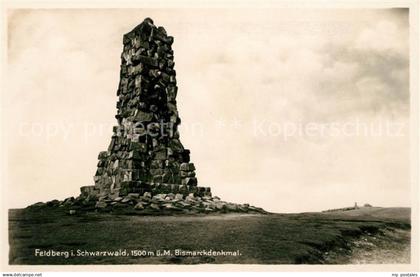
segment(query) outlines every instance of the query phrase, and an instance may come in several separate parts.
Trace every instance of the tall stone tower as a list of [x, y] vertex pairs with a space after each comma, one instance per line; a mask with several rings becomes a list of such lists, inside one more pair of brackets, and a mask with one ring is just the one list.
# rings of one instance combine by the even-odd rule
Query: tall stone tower
[[178, 127], [181, 121], [178, 114], [176, 98], [177, 94], [176, 74], [174, 68], [174, 59], [172, 47], [173, 37], [167, 35], [164, 27], [156, 27], [151, 19], [146, 18], [143, 22], [123, 37], [124, 48], [121, 57], [120, 81], [117, 93], [118, 98], [116, 118], [119, 124], [113, 128], [113, 135], [108, 150], [99, 153], [97, 169], [94, 179], [96, 185], [81, 187], [82, 194], [111, 197], [123, 196], [129, 193], [140, 193], [149, 192], [153, 194], [164, 193], [181, 193], [185, 195], [191, 193], [201, 196], [211, 195], [210, 188], [198, 187], [194, 164], [190, 162], [190, 151], [184, 148], [179, 138]]

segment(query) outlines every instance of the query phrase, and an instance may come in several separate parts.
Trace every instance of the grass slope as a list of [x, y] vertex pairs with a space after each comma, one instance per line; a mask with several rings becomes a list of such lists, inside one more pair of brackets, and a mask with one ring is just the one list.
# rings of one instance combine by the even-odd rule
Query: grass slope
[[361, 217], [373, 219], [377, 218], [381, 220], [382, 219], [386, 219], [403, 221], [408, 223], [410, 221], [411, 211], [409, 208], [404, 208], [400, 207], [392, 208], [369, 207], [362, 208], [351, 210], [340, 212], [332, 212], [327, 214], [336, 215], [342, 215], [350, 217]]
[[[379, 238], [388, 232], [403, 230], [405, 235], [403, 239], [393, 238], [396, 245], [409, 244], [410, 208], [371, 208], [367, 210], [327, 213], [281, 214], [257, 215], [223, 214], [219, 215], [139, 216], [88, 213], [80, 215], [68, 215], [64, 210], [57, 208], [9, 210], [9, 239], [10, 247], [9, 260], [10, 264], [154, 264], [181, 263], [185, 264], [208, 263], [281, 264], [312, 263], [348, 263], [352, 261], [342, 257], [350, 257], [356, 242], [365, 237]], [[172, 255], [139, 257], [134, 256], [124, 257], [71, 257], [67, 259], [63, 257], [38, 257], [34, 255], [35, 249], [60, 251], [81, 250], [95, 251], [127, 249], [128, 253], [132, 250], [142, 250], [151, 251], [156, 254], [158, 250], [171, 250], [173, 255], [174, 249], [193, 250], [215, 250], [234, 251], [239, 250], [241, 256], [199, 256], [189, 257]]]

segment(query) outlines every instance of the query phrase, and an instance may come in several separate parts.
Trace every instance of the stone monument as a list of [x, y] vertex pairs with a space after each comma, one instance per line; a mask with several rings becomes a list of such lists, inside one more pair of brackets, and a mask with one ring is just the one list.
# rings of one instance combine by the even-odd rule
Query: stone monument
[[120, 80], [117, 92], [118, 97], [116, 118], [119, 124], [113, 128], [113, 134], [108, 150], [99, 153], [97, 169], [94, 179], [95, 185], [82, 187], [82, 194], [114, 197], [123, 196], [129, 193], [177, 193], [186, 194], [193, 193], [201, 196], [211, 195], [210, 188], [199, 187], [194, 164], [190, 162], [190, 151], [184, 147], [180, 140], [178, 128], [181, 121], [178, 114], [176, 98], [177, 94], [176, 73], [174, 69], [174, 58], [171, 46], [174, 40], [172, 36], [168, 36], [164, 28], [155, 26], [150, 18], [146, 18], [143, 22], [123, 37], [124, 48], [121, 57]]
[[37, 208], [46, 206], [67, 209], [69, 214], [74, 214], [78, 211], [136, 212], [141, 214], [182, 213], [238, 212], [243, 213], [266, 213], [263, 209], [245, 204], [238, 204], [222, 201], [216, 196], [212, 196], [210, 188], [199, 186], [194, 165], [190, 160], [190, 151], [184, 147], [180, 140], [178, 127], [181, 122], [178, 112], [176, 99], [177, 89], [173, 51], [171, 47], [174, 37], [168, 36], [164, 28], [155, 26], [150, 18], [146, 18], [143, 22], [123, 37], [123, 51], [121, 57], [120, 80], [117, 92], [118, 97], [116, 118], [118, 123], [113, 129], [113, 134], [108, 149], [99, 153], [97, 168], [94, 178], [94, 185], [81, 187], [81, 193], [77, 198], [69, 197], [62, 201], [57, 200], [35, 203], [29, 208]]

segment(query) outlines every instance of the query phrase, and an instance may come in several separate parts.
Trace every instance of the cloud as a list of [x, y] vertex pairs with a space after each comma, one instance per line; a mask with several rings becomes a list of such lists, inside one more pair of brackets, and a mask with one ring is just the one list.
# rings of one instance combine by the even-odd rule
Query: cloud
[[408, 49], [407, 38], [407, 34], [405, 29], [401, 30], [397, 27], [397, 23], [390, 21], [382, 20], [360, 32], [359, 36], [356, 38], [354, 48], [362, 50], [371, 50], [377, 52], [382, 52], [387, 51], [396, 52], [402, 55], [406, 55]]

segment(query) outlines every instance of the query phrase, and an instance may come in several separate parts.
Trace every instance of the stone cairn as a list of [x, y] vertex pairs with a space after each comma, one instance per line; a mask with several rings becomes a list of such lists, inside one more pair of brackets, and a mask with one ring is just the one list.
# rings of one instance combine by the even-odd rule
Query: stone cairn
[[200, 212], [262, 212], [262, 210], [246, 204], [240, 205], [222, 201], [217, 197], [212, 197], [210, 188], [198, 186], [194, 165], [190, 160], [190, 151], [183, 146], [179, 137], [178, 127], [181, 122], [178, 112], [176, 99], [177, 93], [176, 73], [174, 69], [174, 58], [171, 46], [175, 39], [168, 35], [163, 27], [156, 27], [150, 18], [146, 18], [143, 22], [123, 37], [124, 48], [121, 57], [120, 80], [117, 92], [118, 97], [116, 118], [119, 124], [113, 128], [113, 134], [108, 150], [99, 153], [96, 173], [94, 177], [95, 186], [81, 186], [81, 195], [77, 198], [69, 198], [63, 201], [54, 200], [46, 203], [55, 206], [75, 206], [110, 211], [120, 208], [138, 210]]

